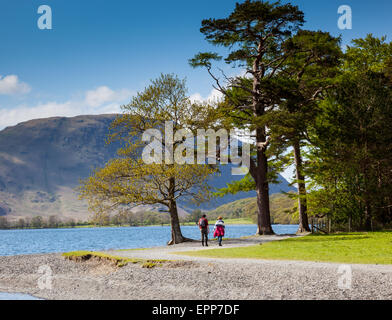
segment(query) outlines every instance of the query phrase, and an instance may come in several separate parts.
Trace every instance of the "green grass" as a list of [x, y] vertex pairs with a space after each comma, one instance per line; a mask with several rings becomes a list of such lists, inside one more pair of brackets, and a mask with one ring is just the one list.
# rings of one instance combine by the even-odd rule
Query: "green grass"
[[152, 268], [156, 266], [162, 266], [162, 263], [169, 261], [167, 260], [152, 260], [148, 259], [130, 258], [115, 256], [100, 252], [84, 251], [74, 251], [61, 254], [66, 258], [75, 261], [85, 261], [90, 259], [94, 257], [109, 261], [113, 263], [119, 267], [123, 267], [129, 263], [136, 264], [141, 264], [143, 268]]
[[181, 252], [179, 254], [204, 257], [229, 258], [239, 258], [291, 260], [330, 262], [360, 264], [392, 264], [392, 232], [371, 232], [367, 233], [347, 233], [327, 235], [311, 235], [299, 238], [292, 238], [253, 246], [236, 248], [204, 250], [203, 251]]
[[228, 219], [224, 220], [225, 224], [228, 225], [245, 224], [254, 224], [254, 223], [251, 219], [245, 218], [238, 218], [234, 219]]

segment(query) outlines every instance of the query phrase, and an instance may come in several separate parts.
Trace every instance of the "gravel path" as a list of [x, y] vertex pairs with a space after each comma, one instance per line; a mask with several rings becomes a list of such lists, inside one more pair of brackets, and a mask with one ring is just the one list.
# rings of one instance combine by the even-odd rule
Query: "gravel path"
[[169, 246], [150, 248], [143, 250], [138, 249], [120, 250], [111, 250], [105, 252], [108, 254], [130, 258], [157, 259], [177, 260], [206, 261], [228, 261], [225, 259], [219, 259], [195, 257], [180, 255], [176, 255], [175, 252], [188, 251], [193, 251], [219, 249], [249, 246], [272, 241], [284, 240], [285, 239], [295, 237], [294, 235], [275, 235], [271, 236], [253, 236], [236, 239], [223, 240], [223, 246], [219, 248], [217, 241], [209, 241], [209, 247], [203, 247], [200, 241], [183, 243], [173, 246]]
[[[166, 300], [177, 299], [291, 299], [392, 299], [392, 266], [378, 265], [352, 265], [352, 280], [351, 289], [338, 288], [339, 279], [342, 275], [337, 272], [340, 264], [292, 261], [276, 261], [241, 259], [224, 259], [198, 258], [172, 255], [172, 251], [193, 250], [200, 249], [200, 243], [182, 244], [173, 248], [169, 247], [140, 250], [116, 251], [116, 255], [135, 257], [161, 259], [166, 258], [183, 260], [150, 269], [143, 268], [138, 264], [132, 264], [119, 268], [93, 261], [78, 263], [64, 259], [60, 254], [33, 255], [0, 257], [0, 291], [26, 293], [46, 299], [162, 299]], [[278, 238], [260, 238], [226, 242], [224, 247], [249, 245], [263, 241], [270, 241]], [[52, 273], [52, 280], [48, 281], [38, 269], [43, 266], [49, 266]], [[38, 283], [41, 278], [41, 283], [51, 284], [51, 289], [39, 287]], [[216, 248], [216, 243], [207, 249]]]

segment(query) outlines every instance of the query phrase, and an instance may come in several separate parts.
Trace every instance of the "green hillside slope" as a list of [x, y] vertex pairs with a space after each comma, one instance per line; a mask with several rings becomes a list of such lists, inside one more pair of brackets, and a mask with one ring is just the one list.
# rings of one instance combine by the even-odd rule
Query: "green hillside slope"
[[[208, 216], [211, 218], [215, 218], [220, 215], [226, 219], [246, 218], [256, 223], [257, 207], [256, 198], [251, 198], [241, 199], [221, 206], [216, 209], [209, 212]], [[298, 224], [298, 219], [294, 217], [292, 213], [291, 213], [296, 205], [296, 200], [290, 198], [284, 194], [273, 194], [270, 198], [272, 224]]]

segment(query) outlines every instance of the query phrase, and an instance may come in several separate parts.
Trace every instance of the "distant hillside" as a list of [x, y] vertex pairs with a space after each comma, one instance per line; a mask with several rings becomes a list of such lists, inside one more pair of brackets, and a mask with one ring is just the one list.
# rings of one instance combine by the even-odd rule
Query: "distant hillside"
[[[199, 206], [191, 205], [187, 203], [181, 203], [182, 206], [188, 208], [188, 210], [199, 209], [207, 211], [212, 210], [220, 206], [241, 199], [243, 199], [257, 196], [256, 195], [256, 191], [251, 191], [247, 192], [240, 192], [236, 194], [228, 194], [223, 197], [218, 197], [209, 202], [200, 204]], [[233, 181], [240, 180], [244, 177], [242, 176], [235, 176], [231, 175], [231, 165], [225, 165], [220, 167], [221, 172], [221, 176], [213, 177], [210, 181], [210, 185], [214, 186], [214, 188], [218, 189], [226, 187], [228, 183]], [[296, 191], [295, 187], [289, 186], [288, 182], [279, 174], [278, 180], [279, 184], [269, 184], [270, 194], [276, 194], [284, 192]]]
[[[116, 115], [86, 115], [69, 118], [59, 117], [27, 121], [0, 131], [0, 215], [6, 215], [12, 218], [41, 215], [43, 216], [56, 215], [60, 217], [71, 217], [75, 219], [87, 219], [88, 215], [86, 203], [78, 200], [75, 190], [80, 180], [89, 176], [96, 167], [103, 166], [107, 160], [115, 157], [118, 146], [105, 144], [109, 126]], [[215, 209], [220, 205], [243, 198], [254, 196], [255, 192], [230, 195], [200, 206], [190, 205], [186, 203], [180, 203], [182, 215], [196, 208], [207, 210]], [[222, 175], [211, 179], [210, 184], [220, 189], [234, 179], [241, 179], [241, 176], [230, 176], [230, 166], [223, 166]], [[271, 185], [271, 193], [293, 190], [282, 177], [281, 183], [277, 185]], [[139, 208], [148, 211], [153, 208]]]
[[[257, 211], [257, 207], [256, 198], [247, 198], [238, 200], [221, 206], [216, 209], [209, 212], [208, 217], [215, 218], [222, 215], [225, 219], [236, 218], [249, 218], [256, 222]], [[296, 205], [296, 200], [290, 198], [286, 195], [282, 194], [274, 194], [270, 196], [271, 214], [272, 224], [298, 224], [298, 218], [293, 218], [291, 212]]]
[[27, 121], [0, 131], [0, 209], [3, 214], [14, 216], [54, 215], [85, 219], [88, 215], [86, 204], [77, 200], [77, 195], [73, 189], [78, 185], [79, 179], [87, 177], [92, 169], [103, 164], [116, 154], [116, 146], [110, 146], [105, 143], [108, 127], [116, 115], [100, 115], [98, 116], [82, 116], [71, 118], [60, 117]]

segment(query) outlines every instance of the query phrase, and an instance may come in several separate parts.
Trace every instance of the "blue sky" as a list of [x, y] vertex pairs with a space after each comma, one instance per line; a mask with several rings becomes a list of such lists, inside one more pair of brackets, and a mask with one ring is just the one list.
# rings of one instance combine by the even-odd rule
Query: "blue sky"
[[[33, 118], [61, 115], [68, 116], [87, 113], [117, 112], [121, 104], [126, 103], [134, 92], [140, 90], [161, 73], [174, 73], [187, 78], [190, 96], [207, 98], [211, 93], [213, 83], [204, 70], [193, 70], [186, 62], [197, 52], [212, 49], [199, 32], [201, 20], [205, 18], [227, 16], [232, 10], [236, 1], [228, 0], [169, 0], [165, 1], [99, 0], [0, 0], [0, 129]], [[312, 0], [292, 0], [305, 12], [306, 28], [324, 30], [343, 37], [343, 43], [348, 44], [351, 39], [365, 36], [368, 32], [378, 36], [386, 35], [391, 39], [392, 22], [390, 16], [392, 12], [392, 2], [388, 0], [330, 0], [326, 1]], [[353, 30], [339, 30], [337, 26], [337, 8], [344, 4], [351, 5], [353, 12]], [[45, 4], [52, 8], [53, 30], [38, 30], [38, 6]]]

